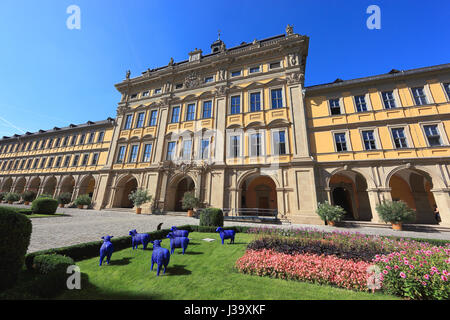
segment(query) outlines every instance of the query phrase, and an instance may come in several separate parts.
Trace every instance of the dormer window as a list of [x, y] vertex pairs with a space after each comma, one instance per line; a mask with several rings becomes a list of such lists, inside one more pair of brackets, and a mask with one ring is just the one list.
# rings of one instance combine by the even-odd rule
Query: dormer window
[[149, 96], [149, 91], [145, 91], [142, 93], [142, 97], [146, 97]]
[[260, 72], [260, 66], [254, 66], [256, 67], [251, 67], [249, 70], [250, 74]]
[[161, 88], [158, 88], [154, 90], [154, 94], [157, 95], [155, 94], [160, 94], [161, 92]]
[[281, 67], [281, 63], [279, 62], [273, 62], [275, 63], [270, 63], [269, 68], [269, 69], [273, 70], [272, 69], [280, 68]]
[[137, 94], [132, 94], [130, 97], [130, 99], [136, 99], [137, 98]]
[[206, 77], [204, 80], [205, 83], [208, 83], [213, 82], [214, 79], [213, 76], [209, 76], [211, 77]]

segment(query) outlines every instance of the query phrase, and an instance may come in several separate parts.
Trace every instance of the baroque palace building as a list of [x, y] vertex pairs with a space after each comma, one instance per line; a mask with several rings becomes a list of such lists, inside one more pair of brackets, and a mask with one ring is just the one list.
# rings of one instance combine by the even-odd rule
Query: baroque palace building
[[115, 86], [122, 96], [118, 104], [116, 118], [8, 137], [0, 139], [0, 190], [18, 192], [30, 190], [55, 196], [63, 192], [72, 192], [74, 200], [79, 194], [91, 194], [95, 209], [132, 208], [128, 195], [138, 188], [148, 189], [154, 200], [142, 208], [144, 214], [158, 211], [181, 211], [181, 198], [186, 191], [194, 191], [204, 206], [221, 207], [228, 214], [256, 214], [257, 210], [276, 211], [279, 218], [294, 223], [322, 223], [315, 212], [318, 203], [326, 200], [345, 208], [348, 220], [381, 223], [374, 207], [383, 200], [403, 200], [417, 212], [416, 223], [435, 224], [434, 205], [439, 208], [443, 226], [450, 226], [450, 64], [405, 71], [393, 70], [386, 74], [345, 81], [338, 78], [334, 83], [303, 87], [309, 38], [295, 33], [289, 25], [285, 34], [247, 43], [228, 49], [220, 38], [211, 44], [211, 53], [204, 54], [200, 48], [190, 52], [187, 61], [174, 62], [172, 58], [167, 66], [147, 70], [133, 79], [128, 71], [125, 79]]

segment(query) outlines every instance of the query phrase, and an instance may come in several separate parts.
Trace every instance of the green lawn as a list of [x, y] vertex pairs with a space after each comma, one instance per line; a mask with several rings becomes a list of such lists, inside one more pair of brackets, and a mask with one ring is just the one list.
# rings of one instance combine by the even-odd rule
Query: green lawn
[[[99, 258], [94, 258], [78, 262], [82, 275], [81, 290], [66, 290], [58, 299], [159, 299], [168, 300], [173, 299], [184, 300], [207, 299], [234, 299], [243, 300], [254, 299], [268, 300], [341, 299], [398, 299], [394, 296], [356, 292], [329, 286], [324, 286], [306, 283], [246, 275], [238, 273], [234, 268], [235, 261], [244, 254], [247, 243], [252, 239], [252, 235], [238, 233], [234, 245], [228, 244], [229, 240], [222, 246], [218, 234], [210, 233], [191, 233], [189, 237], [191, 241], [185, 255], [181, 255], [181, 249], [176, 249], [175, 254], [171, 256], [169, 265], [165, 275], [156, 276], [156, 266], [150, 271], [152, 245], [145, 251], [141, 248], [137, 250], [127, 249], [113, 253], [110, 265], [98, 266]], [[170, 239], [166, 239], [162, 242], [164, 247], [168, 248]], [[211, 243], [201, 240], [205, 238], [218, 239]]]

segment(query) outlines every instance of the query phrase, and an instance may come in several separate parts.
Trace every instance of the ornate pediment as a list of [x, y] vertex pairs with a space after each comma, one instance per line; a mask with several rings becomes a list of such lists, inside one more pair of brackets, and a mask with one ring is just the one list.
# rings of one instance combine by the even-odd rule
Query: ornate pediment
[[120, 115], [124, 114], [130, 110], [130, 109], [131, 108], [126, 105], [119, 105], [117, 109], [117, 114]]
[[299, 72], [295, 72], [287, 74], [287, 81], [288, 85], [302, 83], [304, 78], [304, 74]]
[[195, 72], [194, 72], [192, 73], [191, 73], [185, 78], [184, 83], [185, 88], [191, 89], [190, 88], [198, 87], [201, 83], [201, 79], [199, 75]]

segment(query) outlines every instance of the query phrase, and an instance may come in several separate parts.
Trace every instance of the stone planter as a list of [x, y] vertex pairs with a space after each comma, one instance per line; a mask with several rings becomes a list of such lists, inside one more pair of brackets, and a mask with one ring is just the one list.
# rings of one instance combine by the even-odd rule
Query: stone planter
[[29, 201], [25, 201], [24, 204], [25, 205], [29, 205]]
[[392, 228], [394, 230], [401, 231], [402, 229], [402, 222], [391, 222]]
[[331, 226], [335, 226], [336, 224], [336, 222], [334, 221], [327, 221], [327, 225]]
[[81, 205], [76, 206], [79, 208], [77, 209], [83, 209], [83, 207], [85, 206]]
[[64, 204], [60, 203], [62, 204], [59, 204], [60, 209], [61, 208], [64, 208]]
[[8, 204], [12, 204], [14, 202], [12, 201], [8, 201]]
[[141, 214], [142, 210], [142, 208], [136, 208], [136, 214]]
[[188, 218], [189, 217], [193, 217], [194, 213], [194, 211], [192, 210], [188, 210], [187, 213]]

